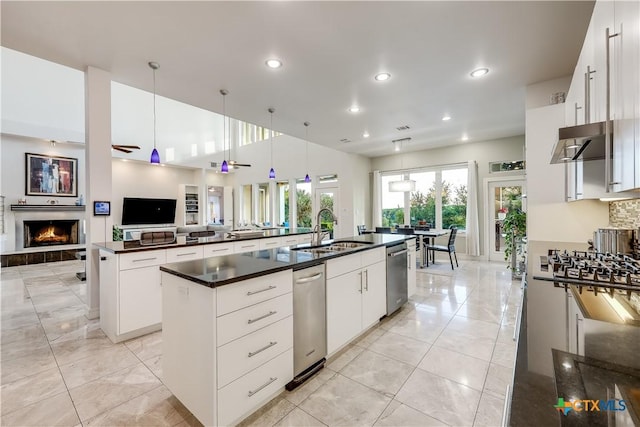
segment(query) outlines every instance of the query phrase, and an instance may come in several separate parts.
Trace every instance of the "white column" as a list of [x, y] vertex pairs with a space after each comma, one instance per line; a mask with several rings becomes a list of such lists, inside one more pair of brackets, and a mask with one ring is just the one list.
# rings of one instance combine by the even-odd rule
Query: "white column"
[[85, 72], [85, 140], [86, 148], [85, 152], [86, 198], [86, 250], [87, 254], [86, 267], [87, 304], [86, 315], [90, 320], [99, 317], [100, 301], [99, 265], [99, 251], [92, 244], [112, 241], [112, 229], [113, 221], [112, 217], [98, 216], [93, 216], [93, 201], [111, 201], [112, 205], [121, 201], [112, 200], [111, 129], [111, 85], [110, 74], [100, 69], [89, 66]]

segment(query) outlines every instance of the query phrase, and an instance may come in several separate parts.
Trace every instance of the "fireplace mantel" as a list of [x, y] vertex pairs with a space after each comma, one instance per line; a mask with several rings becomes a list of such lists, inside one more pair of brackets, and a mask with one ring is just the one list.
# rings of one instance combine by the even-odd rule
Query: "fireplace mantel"
[[72, 211], [85, 211], [87, 205], [50, 205], [52, 204], [44, 205], [28, 205], [11, 204], [11, 210], [14, 211], [32, 212], [37, 211], [42, 212], [44, 211], [49, 212]]

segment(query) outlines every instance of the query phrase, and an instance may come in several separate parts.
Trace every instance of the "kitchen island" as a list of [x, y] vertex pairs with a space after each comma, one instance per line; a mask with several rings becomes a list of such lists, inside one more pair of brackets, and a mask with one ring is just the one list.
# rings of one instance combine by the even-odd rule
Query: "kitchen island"
[[[293, 271], [325, 263], [327, 282], [326, 308], [327, 312], [327, 339], [331, 355], [376, 323], [386, 314], [386, 282], [385, 278], [386, 248], [403, 242], [412, 236], [364, 235], [338, 240], [363, 244], [350, 250], [333, 252], [310, 252], [300, 248], [280, 248], [165, 265], [161, 266], [163, 290], [163, 381], [172, 392], [204, 425], [231, 425], [240, 421], [282, 391], [285, 384], [293, 379]], [[353, 277], [360, 277], [360, 281], [354, 284]]]
[[100, 319], [102, 331], [115, 343], [147, 334], [161, 329], [162, 315], [161, 304], [161, 280], [159, 266], [168, 263], [208, 258], [274, 248], [293, 246], [310, 242], [311, 238], [310, 229], [274, 229], [241, 238], [222, 233], [207, 237], [193, 238], [179, 235], [175, 239], [172, 233], [167, 240], [164, 233], [160, 233], [157, 239], [152, 238], [142, 242], [138, 240], [110, 242], [95, 244], [100, 254], [99, 274], [100, 278]]

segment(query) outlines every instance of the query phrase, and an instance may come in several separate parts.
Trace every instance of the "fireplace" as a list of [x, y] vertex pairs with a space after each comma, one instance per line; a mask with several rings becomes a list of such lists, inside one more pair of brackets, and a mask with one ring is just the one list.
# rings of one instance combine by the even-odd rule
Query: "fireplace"
[[24, 220], [24, 248], [35, 247], [63, 245], [75, 244], [79, 244], [79, 234], [78, 232], [79, 220], [42, 220], [32, 221]]

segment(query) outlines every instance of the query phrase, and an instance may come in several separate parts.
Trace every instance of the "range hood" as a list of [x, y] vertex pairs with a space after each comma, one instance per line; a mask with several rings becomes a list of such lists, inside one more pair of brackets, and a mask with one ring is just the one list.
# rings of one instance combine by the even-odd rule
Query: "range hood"
[[560, 128], [558, 132], [558, 141], [553, 150], [551, 164], [563, 163], [571, 161], [584, 160], [582, 161], [605, 159], [605, 122], [593, 123], [569, 127]]

